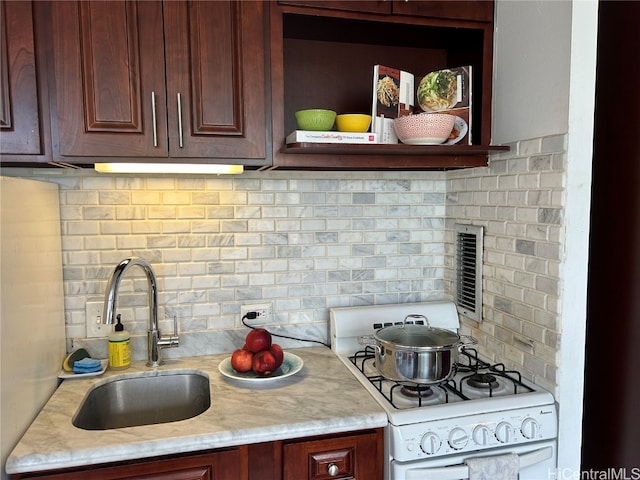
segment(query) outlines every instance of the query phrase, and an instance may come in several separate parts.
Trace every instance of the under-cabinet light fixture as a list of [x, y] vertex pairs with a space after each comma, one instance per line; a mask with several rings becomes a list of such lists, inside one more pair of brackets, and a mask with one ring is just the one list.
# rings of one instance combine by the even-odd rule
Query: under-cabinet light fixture
[[242, 165], [212, 164], [192, 164], [170, 163], [97, 163], [93, 166], [97, 172], [104, 173], [154, 173], [177, 174], [241, 174], [244, 170]]

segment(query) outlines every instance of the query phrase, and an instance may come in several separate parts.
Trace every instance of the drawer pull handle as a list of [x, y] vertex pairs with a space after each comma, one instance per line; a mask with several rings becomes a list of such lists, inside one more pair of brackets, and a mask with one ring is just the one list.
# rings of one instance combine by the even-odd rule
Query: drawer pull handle
[[339, 471], [339, 467], [336, 464], [332, 463], [328, 465], [327, 470], [327, 471], [330, 476], [334, 476], [338, 475]]

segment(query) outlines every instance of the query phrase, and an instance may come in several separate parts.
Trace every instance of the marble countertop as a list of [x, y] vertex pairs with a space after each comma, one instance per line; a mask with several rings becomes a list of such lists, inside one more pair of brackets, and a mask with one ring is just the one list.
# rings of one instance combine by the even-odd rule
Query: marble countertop
[[[64, 380], [29, 428], [7, 460], [6, 469], [7, 473], [20, 473], [112, 462], [246, 444], [382, 427], [388, 422], [384, 411], [329, 349], [324, 347], [287, 349], [305, 361], [302, 370], [293, 376], [263, 383], [240, 381], [222, 376], [217, 367], [229, 354], [219, 354], [165, 360], [167, 364], [152, 370], [143, 361], [135, 362], [126, 371], [106, 371], [103, 375], [89, 378]], [[123, 375], [145, 374], [168, 370], [196, 371], [204, 373], [210, 378], [211, 408], [194, 418], [170, 423], [95, 431], [83, 430], [72, 425], [72, 419], [86, 394], [93, 386]]]

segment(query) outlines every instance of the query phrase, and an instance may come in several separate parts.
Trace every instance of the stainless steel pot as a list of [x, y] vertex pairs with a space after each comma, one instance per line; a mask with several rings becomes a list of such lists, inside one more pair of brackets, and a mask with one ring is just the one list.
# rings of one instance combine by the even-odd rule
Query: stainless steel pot
[[[375, 366], [379, 373], [386, 378], [395, 381], [416, 384], [432, 385], [442, 383], [453, 376], [459, 353], [464, 347], [477, 344], [477, 340], [470, 336], [461, 336], [452, 331], [440, 328], [431, 327], [426, 316], [413, 314], [405, 318], [402, 325], [394, 325], [380, 329], [372, 336], [360, 337], [360, 343], [372, 347], [375, 351]], [[406, 322], [410, 319], [424, 319], [425, 326]]]

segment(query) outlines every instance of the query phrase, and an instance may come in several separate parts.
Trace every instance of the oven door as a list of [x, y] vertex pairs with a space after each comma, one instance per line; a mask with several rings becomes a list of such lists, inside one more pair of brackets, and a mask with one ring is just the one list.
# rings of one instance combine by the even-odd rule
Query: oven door
[[506, 447], [483, 452], [480, 454], [472, 452], [465, 454], [448, 456], [440, 458], [427, 459], [419, 461], [402, 463], [392, 461], [390, 466], [391, 474], [390, 480], [465, 480], [469, 479], [468, 467], [464, 463], [467, 458], [515, 453], [519, 456], [520, 463], [519, 480], [537, 480], [549, 478], [556, 468], [556, 441], [548, 441], [531, 444]]

